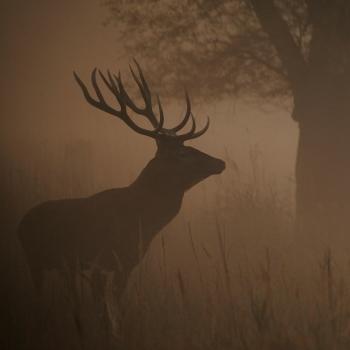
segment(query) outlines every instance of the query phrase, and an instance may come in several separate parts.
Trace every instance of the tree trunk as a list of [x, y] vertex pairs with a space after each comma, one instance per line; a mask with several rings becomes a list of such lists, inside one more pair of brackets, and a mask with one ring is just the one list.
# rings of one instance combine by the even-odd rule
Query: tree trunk
[[299, 140], [296, 169], [296, 181], [297, 185], [296, 198], [297, 211], [296, 209], [298, 227], [310, 234], [331, 241], [343, 237], [343, 233], [350, 230], [350, 106], [349, 87], [334, 81], [322, 81], [318, 80], [312, 84], [312, 88], [304, 87], [298, 98], [295, 98], [295, 113], [299, 122]]

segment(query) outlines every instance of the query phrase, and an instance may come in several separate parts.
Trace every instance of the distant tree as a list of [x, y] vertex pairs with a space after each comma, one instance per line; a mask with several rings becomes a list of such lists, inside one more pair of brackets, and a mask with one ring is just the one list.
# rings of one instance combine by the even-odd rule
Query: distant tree
[[297, 216], [299, 223], [324, 222], [323, 218], [328, 217], [327, 223], [346, 219], [350, 206], [350, 0], [175, 0], [109, 0], [106, 4], [110, 10], [110, 20], [116, 26], [120, 44], [127, 55], [137, 57], [147, 64], [147, 69], [155, 84], [162, 84], [170, 96], [176, 97], [183, 93], [183, 85], [193, 94], [208, 100], [238, 94], [258, 96], [266, 100], [290, 96], [294, 102], [292, 116], [298, 124], [300, 132], [296, 168], [296, 190]]

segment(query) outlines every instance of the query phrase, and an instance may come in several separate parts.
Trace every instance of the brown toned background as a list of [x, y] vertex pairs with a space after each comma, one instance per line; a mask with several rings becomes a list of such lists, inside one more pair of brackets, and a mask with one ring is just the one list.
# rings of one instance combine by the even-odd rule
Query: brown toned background
[[[72, 71], [76, 69], [86, 80], [94, 66], [127, 72], [127, 64], [130, 58], [124, 56], [115, 38], [113, 27], [102, 25], [109, 15], [99, 1], [13, 1], [2, 4], [2, 82], [1, 159], [4, 175], [12, 181], [16, 190], [6, 197], [13, 212], [13, 223], [17, 221], [31, 206], [44, 200], [69, 196], [85, 196], [103, 189], [128, 185], [152, 156], [154, 149], [153, 142], [135, 134], [120, 122], [92, 108], [85, 102], [72, 76]], [[296, 124], [290, 119], [288, 110], [281, 108], [260, 109], [246, 102], [231, 100], [217, 101], [209, 106], [204, 103], [194, 105], [194, 111], [199, 121], [208, 113], [211, 117], [212, 124], [206, 136], [193, 143], [201, 149], [216, 156], [229, 157], [237, 164], [241, 179], [248, 182], [252, 175], [252, 159], [258, 157], [259, 166], [264, 178], [292, 197], [297, 132]], [[182, 213], [165, 232], [174, 231], [177, 223], [189, 220], [194, 212], [201, 216], [203, 193], [214, 199], [218, 180], [228, 184], [231, 178], [228, 170], [219, 178], [212, 178], [198, 186], [187, 195]], [[166, 109], [167, 117], [172, 122], [184, 111], [184, 104], [174, 103]]]
[[[101, 1], [13, 1], [2, 4], [2, 46], [3, 66], [2, 75], [3, 105], [1, 136], [3, 151], [8, 158], [18, 161], [18, 166], [26, 167], [24, 163], [39, 162], [43, 170], [49, 165], [40, 162], [40, 153], [52, 149], [53, 154], [66, 143], [81, 139], [92, 141], [96, 164], [95, 170], [98, 176], [107, 171], [120, 178], [113, 180], [107, 175], [108, 181], [104, 186], [115, 186], [124, 181], [152, 155], [141, 152], [146, 144], [147, 151], [151, 152], [151, 142], [133, 134], [121, 123], [93, 109], [86, 104], [72, 78], [72, 71], [77, 70], [85, 79], [93, 67], [125, 69], [126, 57], [122, 63], [118, 58], [121, 54], [113, 34], [113, 28], [102, 26], [108, 15], [106, 8], [101, 6]], [[225, 146], [236, 157], [245, 159], [247, 146], [258, 144], [266, 162], [266, 168], [279, 178], [293, 175], [293, 168], [296, 140], [296, 126], [288, 117], [288, 112], [283, 110], [257, 111], [251, 107], [231, 100], [218, 102], [213, 106], [198, 105], [193, 108], [198, 118], [208, 111], [212, 118], [212, 127], [208, 135], [200, 141], [207, 150], [220, 155]], [[167, 116], [172, 117], [171, 109]], [[129, 147], [126, 155], [125, 146]], [[138, 58], [142, 64], [142, 56]]]

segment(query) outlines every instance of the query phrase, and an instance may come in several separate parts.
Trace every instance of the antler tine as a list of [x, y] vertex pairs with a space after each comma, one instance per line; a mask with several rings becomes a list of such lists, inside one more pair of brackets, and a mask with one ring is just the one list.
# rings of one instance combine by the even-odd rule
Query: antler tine
[[113, 81], [112, 79], [109, 83], [105, 76], [100, 72], [101, 77], [104, 82], [117, 99], [120, 105], [120, 111], [117, 110], [109, 106], [106, 102], [98, 85], [96, 75], [97, 69], [95, 68], [92, 72], [91, 76], [92, 84], [96, 94], [98, 100], [95, 100], [90, 94], [88, 89], [77, 74], [78, 73], [72, 72], [75, 78], [82, 91], [85, 98], [90, 104], [99, 109], [103, 111], [113, 115], [119, 118], [125, 122], [131, 129], [138, 133], [155, 139], [159, 138], [159, 134], [154, 130], [148, 130], [141, 127], [134, 123], [127, 113], [126, 105], [122, 95]]
[[152, 95], [149, 88], [145, 78], [144, 77], [142, 70], [137, 61], [134, 58], [134, 61], [138, 71], [139, 77], [137, 75], [131, 65], [129, 65], [130, 70], [133, 77], [138, 86], [140, 92], [143, 98], [145, 104], [145, 108], [144, 109], [140, 109], [138, 113], [146, 117], [152, 125], [156, 128], [158, 128], [159, 124], [159, 123], [153, 111], [152, 104]]
[[146, 80], [144, 76], [141, 68], [139, 64], [135, 58], [133, 60], [137, 68], [139, 75], [141, 79], [141, 81], [145, 91], [149, 97], [151, 97], [151, 93], [148, 85]]
[[[131, 65], [129, 65], [131, 73], [134, 79], [137, 84], [141, 94], [144, 100], [145, 108], [139, 108], [132, 100], [125, 89], [122, 81], [120, 71], [118, 75], [119, 76], [113, 75], [118, 85], [119, 90], [122, 97], [126, 103], [126, 105], [136, 113], [142, 115], [148, 119], [155, 129], [154, 132], [159, 132], [163, 128], [164, 120], [164, 115], [160, 115], [159, 123], [153, 111], [152, 105], [151, 94], [148, 86], [144, 77], [141, 68], [135, 60], [140, 77], [138, 78]], [[160, 109], [160, 114], [163, 112]]]
[[[92, 85], [94, 89], [94, 91], [95, 91], [99, 101], [102, 103], [100, 104], [106, 105], [106, 103], [103, 96], [101, 91], [97, 83], [97, 79], [96, 74], [97, 70], [96, 68], [92, 71], [91, 76]], [[108, 87], [108, 84], [107, 85]]]
[[159, 118], [160, 118], [158, 126], [155, 131], [161, 131], [159, 130], [163, 129], [164, 121], [164, 114], [160, 99], [159, 95], [157, 93], [157, 100], [159, 111]]
[[194, 134], [196, 127], [196, 122], [194, 117], [192, 113], [191, 114], [191, 123], [192, 121], [191, 129], [187, 132], [184, 134], [180, 135], [176, 135], [176, 138], [179, 140], [183, 141], [189, 139]]
[[149, 101], [150, 103], [151, 101], [151, 94], [146, 91], [143, 84], [140, 80], [139, 78], [134, 71], [131, 65], [132, 64], [129, 64], [129, 68], [133, 78], [137, 84], [139, 88], [139, 90], [142, 96], [143, 97], [147, 107]]
[[[138, 133], [157, 139], [166, 136], [180, 142], [196, 138], [204, 134], [209, 127], [210, 122], [208, 117], [206, 125], [200, 131], [196, 132], [196, 121], [191, 111], [191, 103], [187, 92], [185, 93], [186, 103], [186, 112], [184, 118], [178, 125], [170, 129], [164, 129], [164, 112], [159, 95], [156, 95], [157, 99], [159, 114], [159, 121], [153, 110], [151, 97], [151, 93], [138, 62], [134, 60], [136, 66], [138, 71], [138, 76], [130, 65], [131, 73], [139, 89], [144, 100], [145, 108], [139, 108], [132, 100], [126, 91], [122, 81], [120, 72], [117, 76], [107, 71], [107, 76], [99, 70], [99, 74], [104, 83], [109, 90], [116, 98], [120, 106], [120, 110], [112, 108], [105, 100], [97, 81], [97, 67], [91, 72], [91, 82], [97, 98], [92, 97], [89, 90], [77, 74], [73, 72], [75, 79], [80, 87], [86, 100], [92, 105], [99, 109], [115, 116], [122, 120], [133, 130]], [[137, 125], [128, 114], [128, 108], [138, 114], [147, 118], [154, 128], [153, 130], [147, 130]], [[176, 132], [184, 128], [191, 117], [192, 124], [190, 130], [184, 134], [176, 136]]]
[[173, 128], [169, 129], [169, 131], [176, 133], [176, 132], [181, 130], [187, 123], [190, 118], [191, 114], [191, 104], [189, 96], [186, 90], [185, 94], [186, 102], [186, 111], [185, 115], [183, 119], [178, 125]]
[[[108, 69], [107, 72], [107, 76], [108, 74], [109, 83], [108, 81], [104, 75], [104, 74], [100, 72], [100, 75], [103, 80], [113, 94], [116, 98], [120, 106], [123, 113], [126, 113], [126, 105], [124, 99], [123, 95], [122, 97], [123, 92], [120, 88], [118, 82], [117, 85], [115, 80], [114, 80], [112, 75]], [[119, 75], [120, 77], [120, 72]]]
[[86, 86], [75, 71], [73, 71], [73, 73], [74, 77], [81, 89], [85, 98], [88, 102], [96, 107], [98, 106], [98, 101], [92, 98], [87, 87]]
[[207, 117], [207, 121], [206, 124], [200, 131], [190, 134], [190, 132], [184, 135], [180, 135], [182, 141], [184, 141], [194, 139], [199, 137], [203, 135], [208, 129], [210, 125], [210, 119], [211, 118]]
[[92, 72], [91, 76], [92, 80], [93, 87], [97, 96], [98, 100], [95, 100], [91, 95], [88, 89], [76, 72], [72, 72], [77, 82], [81, 89], [86, 100], [92, 105], [97, 108], [119, 117], [121, 117], [120, 113], [121, 112], [114, 109], [107, 105], [97, 84], [96, 78], [96, 74], [97, 68], [95, 68]]
[[120, 105], [122, 105], [122, 102], [120, 98], [120, 92], [113, 79], [108, 69], [108, 72], [107, 70], [108, 80], [107, 79], [103, 73], [99, 70], [99, 74], [105, 84], [117, 99]]
[[122, 81], [120, 71], [117, 77], [114, 73], [113, 75], [110, 79], [114, 82], [113, 77], [117, 83], [120, 97], [128, 107], [132, 109], [135, 113], [139, 114], [143, 114], [144, 111], [138, 107], [137, 107], [128, 94], [125, 89]]

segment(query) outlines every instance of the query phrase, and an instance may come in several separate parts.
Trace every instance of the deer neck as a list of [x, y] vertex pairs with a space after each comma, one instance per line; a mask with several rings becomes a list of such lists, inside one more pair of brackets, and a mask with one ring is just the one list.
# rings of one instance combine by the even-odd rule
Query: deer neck
[[133, 191], [141, 193], [147, 193], [150, 197], [169, 198], [173, 197], [176, 198], [182, 198], [184, 195], [186, 189], [181, 187], [176, 180], [172, 174], [168, 174], [163, 172], [161, 167], [157, 166], [157, 163], [151, 160], [142, 171], [135, 181], [132, 183], [131, 187]]
[[136, 180], [129, 187], [130, 195], [134, 198], [136, 198], [138, 218], [143, 233], [145, 249], [157, 233], [164, 227], [177, 215], [180, 210], [185, 190], [179, 188], [170, 182], [168, 178], [159, 172], [158, 173], [159, 168], [151, 161], [143, 170]]

